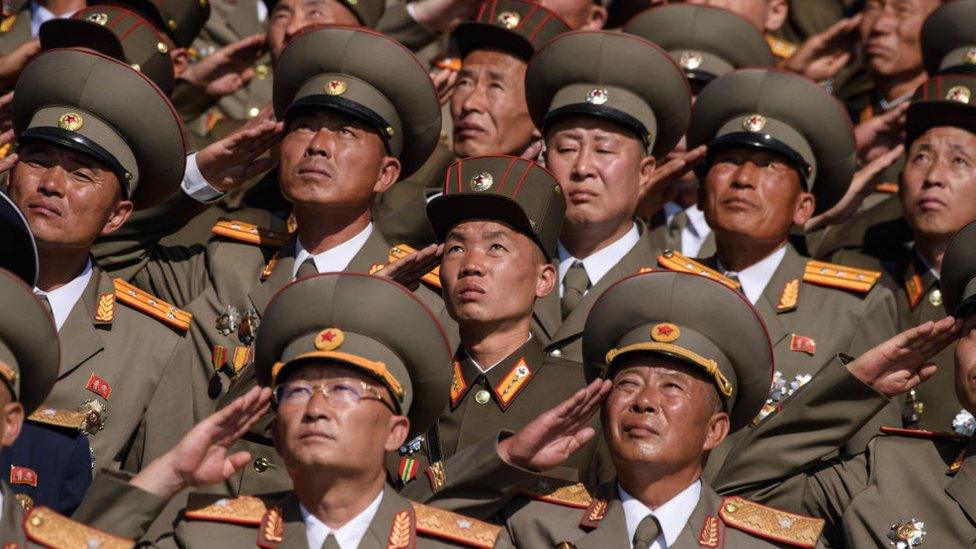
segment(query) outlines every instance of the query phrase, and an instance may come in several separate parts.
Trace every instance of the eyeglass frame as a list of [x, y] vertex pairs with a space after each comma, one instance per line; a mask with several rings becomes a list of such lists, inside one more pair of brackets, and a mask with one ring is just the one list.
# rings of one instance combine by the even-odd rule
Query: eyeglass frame
[[[314, 392], [309, 397], [309, 402], [316, 393], [321, 393], [326, 401], [330, 401], [329, 396], [329, 389], [325, 383], [309, 384], [297, 382], [286, 382], [276, 385], [272, 393], [273, 400], [276, 406], [280, 407], [281, 403], [278, 396], [278, 389], [293, 384], [304, 386], [309, 388]], [[378, 388], [365, 382], [360, 380], [359, 383], [363, 391], [371, 394], [362, 395], [356, 405], [360, 403], [364, 400], [375, 400], [379, 402], [389, 409], [395, 415], [400, 415], [396, 408], [385, 400], [382, 396]], [[338, 383], [338, 381], [334, 381], [330, 383]], [[356, 381], [351, 381], [351, 383], [356, 383]]]

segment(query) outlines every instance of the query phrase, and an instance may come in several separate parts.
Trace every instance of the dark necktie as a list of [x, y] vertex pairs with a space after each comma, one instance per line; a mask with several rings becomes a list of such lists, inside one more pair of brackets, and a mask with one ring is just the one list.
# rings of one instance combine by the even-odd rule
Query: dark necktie
[[324, 541], [321, 549], [341, 549], [334, 535], [330, 533]]
[[648, 549], [654, 541], [660, 534], [660, 525], [656, 517], [652, 515], [647, 515], [639, 524], [635, 532], [633, 540], [633, 545], [634, 549]]
[[565, 319], [581, 302], [586, 291], [590, 286], [590, 282], [584, 266], [581, 261], [575, 261], [565, 275], [563, 283], [564, 287], [563, 295], [561, 301], [561, 310], [562, 318]]
[[296, 274], [296, 280], [300, 280], [304, 278], [318, 274], [317, 268], [316, 268], [314, 260], [312, 257], [308, 257], [300, 266]]

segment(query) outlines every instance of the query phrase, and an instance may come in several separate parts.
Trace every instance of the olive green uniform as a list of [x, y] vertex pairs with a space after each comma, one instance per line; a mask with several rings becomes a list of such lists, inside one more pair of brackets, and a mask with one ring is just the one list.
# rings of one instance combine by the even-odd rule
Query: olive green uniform
[[21, 45], [32, 39], [31, 28], [31, 19], [30, 0], [17, 0], [10, 3], [9, 10], [4, 11], [2, 19], [2, 31], [0, 31], [0, 55], [8, 54]]

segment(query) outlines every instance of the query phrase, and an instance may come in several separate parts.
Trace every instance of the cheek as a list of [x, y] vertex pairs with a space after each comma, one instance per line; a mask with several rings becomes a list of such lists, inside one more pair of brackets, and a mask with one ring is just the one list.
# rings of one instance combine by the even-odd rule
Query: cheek
[[295, 133], [290, 133], [285, 136], [281, 143], [279, 157], [280, 155], [280, 163], [284, 166], [290, 166], [296, 164], [302, 157], [309, 141], [307, 138], [300, 136]]

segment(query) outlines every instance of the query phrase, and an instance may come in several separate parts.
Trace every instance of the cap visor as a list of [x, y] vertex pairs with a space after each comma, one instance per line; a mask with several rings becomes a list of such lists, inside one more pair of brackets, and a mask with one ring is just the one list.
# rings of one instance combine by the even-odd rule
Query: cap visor
[[517, 33], [490, 24], [474, 22], [466, 22], [458, 25], [452, 34], [452, 38], [461, 55], [462, 59], [473, 51], [481, 49], [498, 50], [510, 53], [525, 61], [529, 60], [536, 49], [527, 40]]
[[539, 241], [530, 221], [518, 203], [506, 196], [487, 194], [462, 193], [451, 195], [442, 195], [431, 200], [427, 207], [427, 214], [438, 241], [443, 242], [451, 228], [465, 221], [482, 220], [499, 221], [528, 236], [541, 247], [548, 259], [549, 254]]
[[923, 101], [911, 105], [908, 110], [906, 126], [907, 144], [911, 143], [928, 130], [935, 127], [945, 126], [956, 127], [976, 134], [976, 104], [967, 104], [950, 101]]
[[36, 279], [38, 271], [38, 258], [35, 242], [27, 221], [19, 209], [8, 196], [0, 191], [0, 267], [9, 270], [20, 278], [28, 285], [32, 287], [36, 285]]
[[120, 41], [114, 33], [106, 27], [87, 21], [75, 19], [53, 19], [41, 25], [38, 36], [43, 50], [78, 47], [91, 49], [121, 61], [126, 62], [124, 51]]

